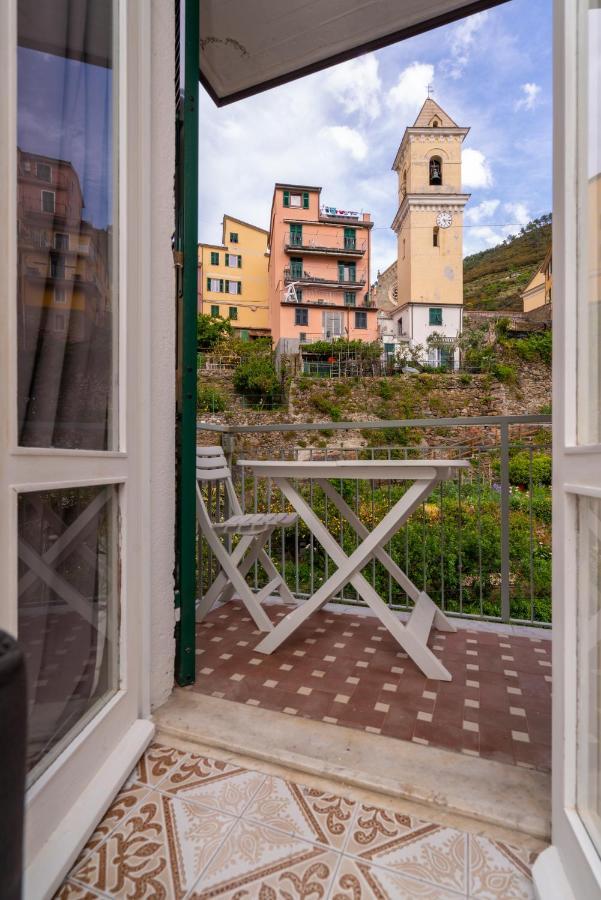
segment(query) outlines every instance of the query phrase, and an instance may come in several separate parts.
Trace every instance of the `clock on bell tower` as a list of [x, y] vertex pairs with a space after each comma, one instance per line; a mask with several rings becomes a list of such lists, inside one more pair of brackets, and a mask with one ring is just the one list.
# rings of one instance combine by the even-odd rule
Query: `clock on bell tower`
[[406, 128], [392, 167], [398, 174], [398, 208], [392, 227], [397, 235], [397, 297], [400, 325], [399, 332], [413, 343], [426, 345], [428, 336], [434, 331], [447, 336], [450, 345], [461, 331], [463, 298], [463, 211], [470, 195], [461, 192], [461, 147], [469, 129], [458, 126], [432, 98], [428, 96], [413, 126]]

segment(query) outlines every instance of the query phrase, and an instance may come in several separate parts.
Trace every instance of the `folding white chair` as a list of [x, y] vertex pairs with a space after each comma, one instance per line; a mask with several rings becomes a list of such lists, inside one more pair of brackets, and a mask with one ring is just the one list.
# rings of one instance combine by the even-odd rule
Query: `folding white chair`
[[[259, 629], [264, 632], [272, 631], [273, 626], [261, 603], [276, 591], [282, 601], [297, 604], [296, 600], [264, 548], [274, 530], [293, 525], [298, 521], [297, 513], [243, 513], [233, 485], [231, 473], [221, 446], [197, 447], [196, 464], [196, 503], [198, 527], [219, 564], [220, 571], [207, 592], [197, 601], [196, 620], [202, 621], [217, 601], [226, 602], [234, 597], [240, 598]], [[202, 483], [223, 484], [229, 508], [228, 517], [222, 521], [214, 521], [209, 511], [209, 505], [203, 496]], [[257, 561], [267, 573], [268, 583], [257, 593], [252, 591], [245, 577]], [[228, 538], [237, 534], [241, 538], [231, 552], [229, 548], [230, 541], [223, 542], [222, 538]]]

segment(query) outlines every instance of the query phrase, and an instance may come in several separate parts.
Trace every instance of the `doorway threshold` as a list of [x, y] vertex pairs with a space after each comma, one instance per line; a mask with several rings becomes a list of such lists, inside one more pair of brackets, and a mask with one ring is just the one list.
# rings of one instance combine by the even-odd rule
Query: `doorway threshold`
[[154, 712], [154, 720], [163, 735], [223, 750], [395, 798], [411, 801], [446, 814], [452, 814], [543, 840], [550, 838], [550, 774], [344, 727], [315, 721], [200, 694], [188, 688], [176, 688], [166, 703]]

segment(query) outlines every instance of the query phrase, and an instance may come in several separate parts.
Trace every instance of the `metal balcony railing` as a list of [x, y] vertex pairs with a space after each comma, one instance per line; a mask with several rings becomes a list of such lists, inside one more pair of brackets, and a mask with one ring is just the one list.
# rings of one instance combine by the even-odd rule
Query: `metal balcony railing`
[[304, 269], [299, 269], [292, 267], [288, 267], [284, 269], [284, 283], [288, 284], [293, 281], [302, 284], [344, 285], [355, 286], [363, 286], [367, 283], [364, 270], [346, 273], [344, 278], [337, 277], [319, 276], [315, 275]]
[[[448, 614], [469, 618], [526, 624], [550, 625], [551, 616], [551, 417], [540, 415], [380, 421], [233, 426], [198, 424], [198, 444], [222, 442], [232, 462], [235, 480], [245, 511], [265, 512], [287, 510], [286, 502], [269, 481], [249, 476], [248, 470], [235, 466], [236, 458], [329, 459], [378, 459], [467, 458], [472, 466], [454, 481], [441, 484], [386, 548], [411, 578]], [[279, 570], [284, 573], [290, 590], [301, 599], [310, 596], [334, 569], [332, 561], [301, 520], [294, 529], [274, 533], [267, 549]], [[336, 480], [337, 486], [365, 527], [372, 528], [407, 488], [404, 484]], [[348, 554], [356, 545], [356, 536], [316, 484], [306, 482], [303, 491], [308, 503]], [[401, 610], [411, 606], [400, 587], [378, 563], [373, 561], [363, 573], [391, 608]], [[310, 437], [322, 433], [349, 432], [362, 435], [367, 446], [344, 449], [339, 446], [310, 447]], [[216, 563], [203, 540], [198, 542], [199, 591], [206, 590], [216, 571]], [[344, 604], [360, 604], [353, 589], [346, 586], [335, 599]], [[249, 582], [258, 591], [263, 585], [260, 569], [248, 574]], [[283, 433], [278, 452], [265, 447], [267, 436], [272, 443], [277, 433]], [[225, 497], [214, 489], [212, 503], [225, 504]]]
[[302, 232], [304, 233], [290, 232], [285, 235], [284, 242], [284, 249], [297, 250], [301, 249], [309, 253], [339, 254], [365, 255], [367, 247], [367, 240], [359, 240], [355, 237], [335, 235], [333, 239], [329, 240], [322, 234]]

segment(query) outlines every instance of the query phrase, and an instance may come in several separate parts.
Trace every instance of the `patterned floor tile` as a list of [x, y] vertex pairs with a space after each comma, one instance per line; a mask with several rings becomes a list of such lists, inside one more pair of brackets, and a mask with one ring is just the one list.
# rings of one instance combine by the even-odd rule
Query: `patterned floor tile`
[[99, 895], [87, 888], [72, 881], [66, 881], [61, 886], [58, 892], [54, 895], [53, 900], [98, 900]]
[[80, 855], [80, 859], [84, 858], [104, 840], [112, 830], [130, 814], [141, 800], [151, 790], [149, 786], [130, 781], [127, 786], [119, 793], [109, 808], [103, 819], [89, 839]]
[[469, 836], [469, 886], [470, 896], [479, 900], [529, 900], [534, 896], [530, 871], [536, 855], [502, 843], [476, 836]]
[[304, 900], [325, 898], [339, 858], [336, 852], [308, 843], [290, 835], [244, 820], [239, 820], [214, 857], [190, 896], [191, 900], [207, 900], [211, 898], [237, 898], [269, 900]]
[[438, 885], [427, 884], [405, 876], [343, 856], [330, 896], [330, 900], [392, 900], [456, 900], [463, 895], [441, 889]]
[[182, 799], [199, 802], [223, 812], [238, 816], [242, 814], [265, 779], [264, 775], [219, 761], [212, 760], [202, 756], [189, 754], [177, 769], [173, 770], [161, 784], [161, 791], [176, 795]]
[[336, 795], [288, 782], [276, 777], [267, 777], [245, 814], [245, 819], [252, 819], [262, 824], [308, 840], [312, 840], [336, 849], [342, 849], [346, 841], [356, 807], [356, 803]]
[[198, 877], [226, 836], [235, 819], [194, 803], [190, 803], [155, 792], [150, 793], [136, 809], [71, 875], [77, 881], [115, 897], [172, 897], [178, 900], [193, 886]]
[[467, 890], [467, 835], [454, 829], [433, 824], [405, 815], [374, 807], [362, 805], [358, 811], [345, 852], [358, 857], [363, 861], [390, 868], [401, 874], [465, 894]]
[[154, 742], [142, 756], [135, 768], [131, 778], [136, 781], [156, 787], [163, 779], [169, 773], [180, 764], [186, 754], [182, 751], [164, 746]]

